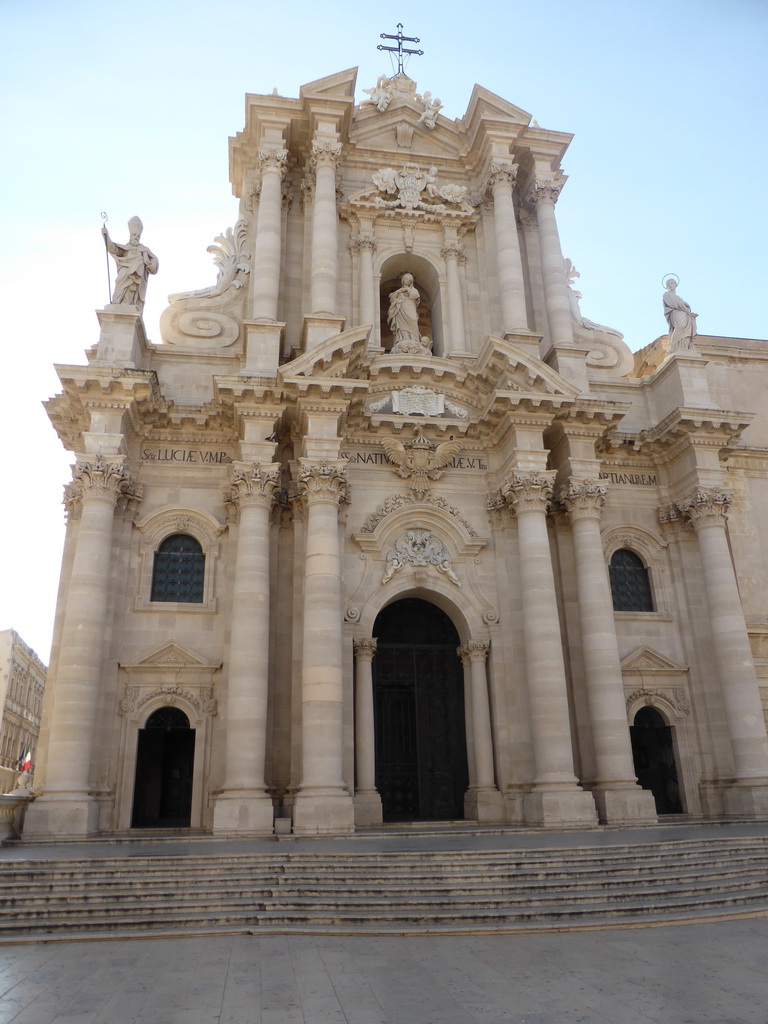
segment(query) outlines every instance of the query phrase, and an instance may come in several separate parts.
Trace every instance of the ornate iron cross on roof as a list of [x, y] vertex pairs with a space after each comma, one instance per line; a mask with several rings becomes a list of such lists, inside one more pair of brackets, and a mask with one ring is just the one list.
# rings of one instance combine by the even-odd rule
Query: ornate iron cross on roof
[[397, 46], [387, 46], [379, 44], [377, 49], [381, 51], [387, 51], [397, 55], [398, 66], [397, 73], [400, 74], [404, 72], [405, 58], [411, 55], [423, 55], [424, 51], [420, 50], [404, 48], [403, 42], [412, 42], [417, 43], [421, 40], [417, 37], [405, 37], [402, 31], [403, 27], [402, 23], [397, 23], [398, 34], [394, 35], [381, 33], [379, 38], [397, 41]]

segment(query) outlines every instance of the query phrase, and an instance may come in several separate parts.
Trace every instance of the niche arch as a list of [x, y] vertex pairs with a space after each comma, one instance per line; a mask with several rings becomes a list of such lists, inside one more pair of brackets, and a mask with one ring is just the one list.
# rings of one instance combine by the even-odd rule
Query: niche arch
[[434, 356], [445, 356], [445, 332], [442, 300], [445, 293], [446, 281], [443, 273], [430, 259], [412, 252], [390, 251], [379, 262], [376, 278], [376, 290], [379, 296], [378, 343], [388, 352], [393, 341], [387, 322], [390, 293], [400, 287], [400, 276], [405, 273], [411, 274], [422, 298], [419, 307], [419, 322], [422, 333], [431, 335], [433, 341], [432, 352]]

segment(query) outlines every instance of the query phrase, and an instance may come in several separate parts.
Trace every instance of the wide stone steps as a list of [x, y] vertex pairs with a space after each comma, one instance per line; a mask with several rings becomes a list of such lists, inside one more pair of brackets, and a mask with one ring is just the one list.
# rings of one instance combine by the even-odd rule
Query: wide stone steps
[[361, 853], [349, 852], [303, 853], [293, 844], [275, 854], [175, 855], [15, 861], [0, 864], [0, 942], [111, 935], [286, 931], [390, 933], [436, 931], [473, 931], [588, 927], [768, 912], [768, 836], [737, 839], [682, 840], [641, 845], [575, 846], [565, 849]]

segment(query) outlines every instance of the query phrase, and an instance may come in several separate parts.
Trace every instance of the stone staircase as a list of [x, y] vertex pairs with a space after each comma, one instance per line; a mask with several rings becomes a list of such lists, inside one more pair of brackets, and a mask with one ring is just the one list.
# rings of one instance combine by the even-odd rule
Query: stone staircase
[[11, 861], [0, 864], [0, 943], [64, 939], [228, 933], [411, 934], [563, 929], [622, 926], [768, 913], [768, 836], [667, 841], [640, 845], [578, 846], [560, 849], [431, 850], [427, 852], [302, 852], [294, 842], [273, 852], [212, 855], [108, 856], [73, 859]]

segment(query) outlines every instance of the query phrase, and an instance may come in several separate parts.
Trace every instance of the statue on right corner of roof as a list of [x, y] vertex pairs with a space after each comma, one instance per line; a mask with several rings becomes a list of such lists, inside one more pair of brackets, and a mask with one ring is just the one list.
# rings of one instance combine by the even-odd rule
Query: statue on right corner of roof
[[697, 350], [693, 340], [697, 333], [696, 321], [698, 316], [691, 311], [691, 307], [676, 293], [677, 281], [671, 277], [665, 281], [666, 290], [663, 296], [663, 303], [664, 313], [669, 329], [669, 336], [668, 353], [673, 354], [691, 353], [696, 354]]

